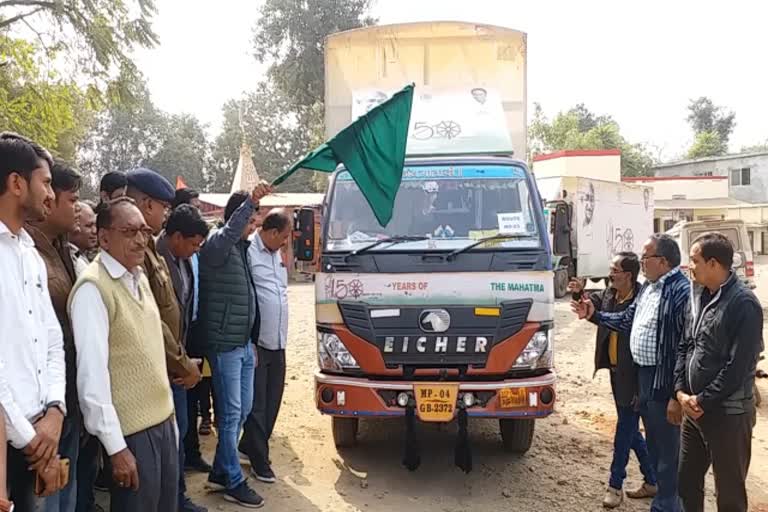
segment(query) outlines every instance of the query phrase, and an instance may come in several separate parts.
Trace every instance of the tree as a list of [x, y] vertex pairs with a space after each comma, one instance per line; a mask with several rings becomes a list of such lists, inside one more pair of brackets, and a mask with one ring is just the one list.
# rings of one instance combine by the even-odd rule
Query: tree
[[690, 100], [688, 108], [689, 112], [687, 119], [695, 135], [694, 143], [688, 154], [688, 158], [695, 158], [727, 154], [729, 139], [735, 125], [735, 112], [727, 111], [722, 106], [716, 106], [709, 97], [701, 97], [694, 100]]
[[16, 33], [27, 33], [38, 40], [46, 51], [56, 51], [69, 60], [65, 67], [89, 78], [92, 92], [106, 93], [108, 99], [129, 100], [137, 71], [130, 53], [137, 47], [152, 48], [159, 42], [151, 26], [152, 18], [156, 11], [154, 0], [0, 0], [0, 31], [12, 30]]
[[[247, 94], [240, 100], [232, 100], [224, 105], [222, 131], [214, 142], [212, 150], [212, 163], [207, 182], [209, 191], [228, 191], [231, 185], [243, 141], [249, 144], [253, 153], [254, 164], [261, 178], [270, 181], [277, 177], [292, 163], [296, 161], [312, 147], [312, 134], [300, 123], [297, 115], [290, 110], [289, 103], [282, 93], [269, 83], [261, 82], [255, 91]], [[312, 192], [318, 188], [313, 179], [312, 173], [307, 172], [293, 177], [279, 188], [284, 192]]]
[[0, 35], [0, 87], [0, 126], [4, 130], [14, 131], [31, 138], [51, 150], [57, 157], [69, 160], [74, 158], [77, 146], [84, 136], [93, 113], [88, 96], [72, 81], [62, 79], [53, 71], [45, 72], [42, 60], [35, 45], [23, 40], [13, 39]]
[[260, 11], [260, 17], [254, 29], [253, 47], [256, 60], [269, 63], [268, 76], [275, 86], [289, 101], [292, 108], [306, 124], [311, 123], [313, 127], [323, 118], [311, 115], [319, 110], [313, 106], [318, 103], [322, 104], [324, 95], [324, 52], [325, 38], [332, 33], [375, 24], [376, 20], [366, 15], [373, 0], [326, 0], [322, 1], [266, 0]]
[[768, 152], [768, 139], [762, 143], [749, 146], [743, 146], [741, 149], [741, 153], [767, 152]]
[[162, 174], [174, 184], [177, 176], [182, 176], [189, 186], [202, 189], [205, 185], [205, 176], [209, 162], [209, 145], [203, 125], [193, 116], [187, 114], [169, 115], [156, 108], [143, 84], [140, 96], [129, 105], [119, 104], [113, 105], [98, 115], [97, 121], [80, 150], [78, 163], [80, 170], [84, 175], [86, 193], [94, 191], [102, 175], [109, 171], [126, 171], [141, 166], [149, 167]]
[[544, 114], [541, 106], [537, 103], [534, 108], [534, 112], [529, 129], [529, 157], [538, 154], [560, 150], [591, 149], [620, 149], [622, 153], [621, 160], [621, 173], [626, 176], [642, 176], [651, 175], [654, 162], [647, 149], [641, 144], [630, 144], [620, 133], [619, 125], [608, 115], [596, 115], [587, 109], [584, 104], [580, 104], [566, 112], [561, 112], [550, 122]]

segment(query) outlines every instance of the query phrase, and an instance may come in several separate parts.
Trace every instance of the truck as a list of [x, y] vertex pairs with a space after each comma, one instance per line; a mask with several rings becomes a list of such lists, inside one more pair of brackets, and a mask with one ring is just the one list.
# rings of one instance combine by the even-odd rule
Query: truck
[[553, 277], [549, 243], [540, 197], [528, 166], [514, 154], [526, 155], [526, 34], [512, 29], [468, 23], [434, 22], [362, 28], [329, 36], [326, 43], [326, 134], [328, 138], [407, 83], [416, 84], [405, 164], [392, 219], [385, 227], [379, 225], [358, 186], [342, 165], [330, 176], [318, 235], [312, 211], [299, 211], [296, 220], [297, 259], [317, 263], [315, 281], [318, 369], [315, 375], [315, 400], [318, 411], [331, 417], [333, 439], [339, 448], [355, 445], [360, 421], [388, 420], [406, 423], [405, 464], [410, 470], [418, 467], [418, 432], [424, 423], [458, 424], [459, 446], [468, 447], [468, 427], [473, 418], [497, 419], [504, 448], [512, 452], [525, 453], [533, 443], [535, 420], [551, 415], [555, 401]]
[[754, 258], [746, 226], [742, 219], [723, 219], [725, 220], [680, 221], [666, 232], [673, 237], [678, 244], [681, 254], [681, 268], [684, 272], [688, 272], [690, 248], [698, 237], [710, 232], [717, 232], [726, 236], [733, 244], [734, 252], [733, 270], [744, 284], [752, 290], [756, 287], [755, 283]]
[[557, 299], [566, 295], [569, 280], [575, 278], [595, 281], [606, 280], [611, 260], [618, 252], [633, 252], [640, 255], [644, 243], [653, 233], [653, 220], [654, 208], [652, 188], [641, 185], [592, 179], [579, 176], [536, 177], [536, 182], [547, 209], [554, 273], [554, 294]]

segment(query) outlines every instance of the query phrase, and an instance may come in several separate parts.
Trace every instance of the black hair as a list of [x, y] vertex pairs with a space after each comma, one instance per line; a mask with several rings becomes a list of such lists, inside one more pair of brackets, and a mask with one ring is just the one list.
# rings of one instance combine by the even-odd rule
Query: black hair
[[118, 171], [111, 171], [102, 176], [100, 183], [100, 192], [105, 192], [111, 196], [112, 193], [121, 188], [127, 187], [128, 183], [126, 174]]
[[634, 280], [635, 282], [638, 278], [640, 270], [640, 265], [639, 260], [637, 256], [634, 252], [620, 252], [615, 255], [621, 258], [620, 262], [620, 266], [623, 271], [631, 273], [633, 282]]
[[57, 198], [61, 192], [75, 192], [79, 191], [82, 183], [82, 178], [80, 174], [69, 166], [62, 162], [56, 161], [51, 169], [52, 181], [51, 185]]
[[733, 246], [729, 239], [720, 233], [713, 232], [707, 233], [697, 238], [693, 243], [699, 245], [702, 257], [706, 262], [712, 259], [716, 260], [724, 269], [731, 269], [733, 263], [734, 251]]
[[282, 233], [291, 223], [292, 219], [282, 210], [271, 210], [263, 220], [261, 228], [264, 231], [272, 230], [276, 229], [277, 231]]
[[13, 173], [18, 173], [29, 183], [33, 171], [41, 166], [40, 161], [48, 163], [49, 168], [53, 168], [53, 160], [49, 152], [38, 144], [27, 138], [12, 132], [1, 132], [0, 137], [0, 195], [5, 194], [7, 186], [8, 177]]
[[226, 205], [224, 212], [224, 221], [227, 222], [238, 207], [244, 203], [248, 199], [249, 195], [246, 191], [239, 191], [232, 194], [229, 199]]
[[172, 208], [176, 209], [175, 208], [180, 205], [185, 204], [190, 204], [193, 199], [199, 198], [200, 193], [196, 190], [189, 188], [181, 188], [183, 189], [176, 190], [174, 199], [172, 203]]
[[665, 258], [671, 267], [674, 268], [680, 265], [681, 261], [681, 255], [679, 247], [676, 241], [669, 234], [655, 234], [650, 238], [656, 243], [656, 255]]
[[115, 209], [120, 207], [126, 204], [135, 205], [135, 201], [133, 199], [126, 197], [119, 197], [112, 201], [101, 204], [98, 211], [96, 224], [98, 230], [110, 228], [112, 225]]
[[168, 219], [165, 228], [166, 234], [169, 236], [178, 232], [185, 238], [191, 238], [197, 236], [207, 237], [210, 228], [207, 222], [203, 218], [199, 210], [195, 207], [188, 204], [181, 204], [173, 210]]

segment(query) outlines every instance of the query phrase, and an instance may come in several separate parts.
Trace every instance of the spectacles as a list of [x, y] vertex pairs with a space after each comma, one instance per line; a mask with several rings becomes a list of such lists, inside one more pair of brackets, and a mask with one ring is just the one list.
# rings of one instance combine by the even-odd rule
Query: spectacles
[[646, 256], [641, 256], [640, 260], [643, 262], [653, 258], [661, 258], [664, 256], [656, 255], [644, 255]]
[[129, 239], [135, 239], [139, 233], [144, 240], [149, 240], [153, 236], [153, 232], [151, 228], [144, 226], [146, 227], [134, 228], [127, 227], [117, 228], [108, 228], [112, 230], [120, 232], [124, 236]]

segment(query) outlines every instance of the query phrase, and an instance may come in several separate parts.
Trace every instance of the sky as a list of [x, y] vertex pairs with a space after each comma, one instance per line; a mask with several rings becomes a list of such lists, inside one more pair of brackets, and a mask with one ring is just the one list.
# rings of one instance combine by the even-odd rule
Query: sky
[[[598, 114], [610, 114], [620, 125], [622, 133], [629, 141], [647, 143], [655, 156], [667, 161], [681, 157], [694, 138], [686, 121], [688, 100], [708, 95], [714, 102], [736, 112], [736, 127], [731, 138], [731, 151], [768, 140], [768, 68], [765, 64], [768, 45], [764, 22], [768, 17], [768, 2], [739, 0], [729, 2], [676, 0], [614, 1], [580, 0], [378, 0], [372, 13], [383, 24], [416, 21], [453, 20], [495, 24], [524, 31], [528, 34], [528, 86], [529, 118], [534, 101], [540, 103], [548, 117], [581, 102]], [[262, 2], [257, 0], [220, 0], [215, 3], [184, 0], [156, 0], [159, 10], [154, 26], [162, 41], [158, 48], [138, 52], [137, 61], [147, 78], [155, 103], [167, 112], [191, 112], [208, 124], [212, 133], [219, 131], [222, 104], [255, 86], [267, 70], [250, 55], [252, 32]]]

